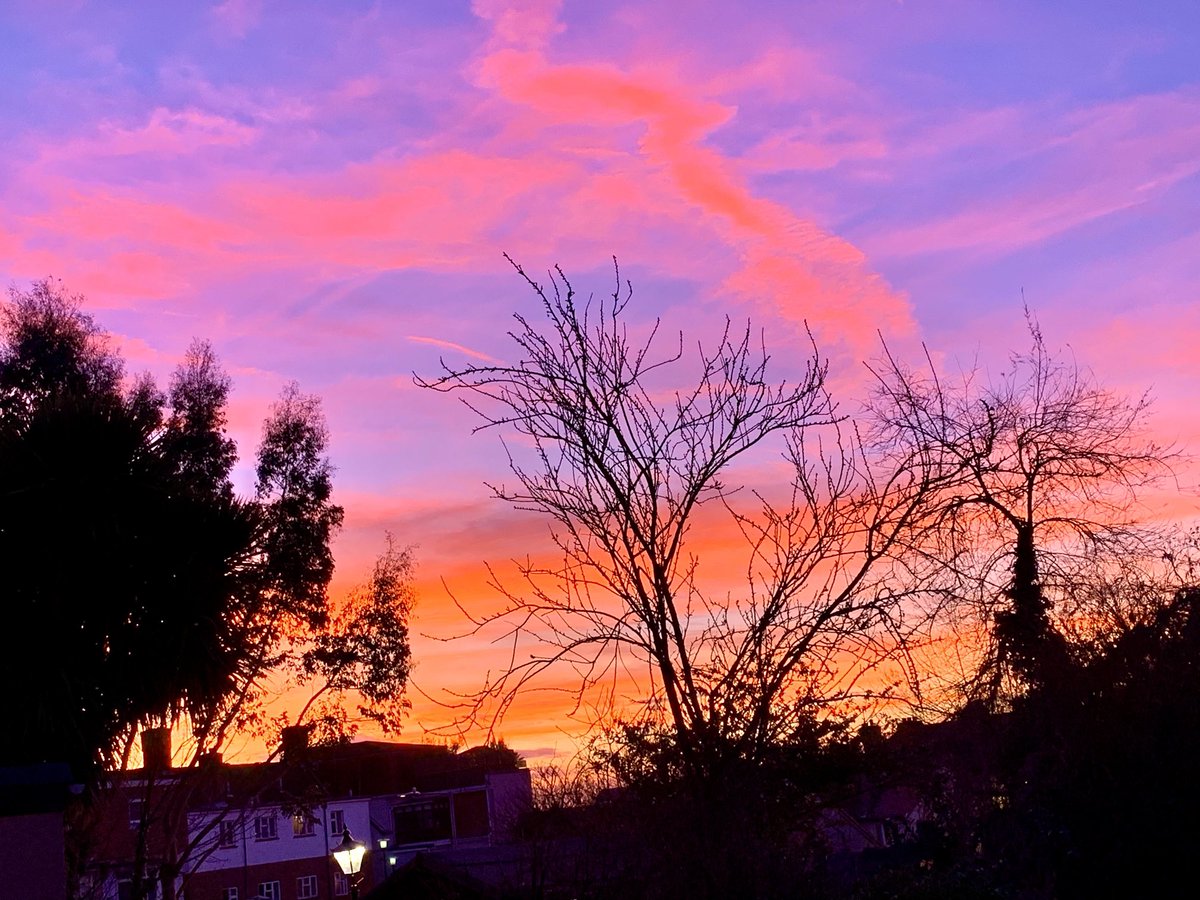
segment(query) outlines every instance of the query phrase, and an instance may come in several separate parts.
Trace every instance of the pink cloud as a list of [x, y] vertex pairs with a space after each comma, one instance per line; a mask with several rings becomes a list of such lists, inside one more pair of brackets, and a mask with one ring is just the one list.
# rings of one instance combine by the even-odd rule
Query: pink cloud
[[477, 16], [488, 21], [492, 27], [493, 40], [501, 45], [534, 48], [543, 46], [555, 35], [563, 31], [563, 25], [557, 20], [562, 0], [473, 0], [472, 10]]
[[828, 170], [846, 162], [874, 161], [887, 159], [894, 151], [885, 134], [883, 124], [866, 116], [839, 115], [831, 118], [814, 116], [806, 124], [772, 132], [743, 154], [740, 159], [744, 165], [754, 170], [767, 172]]
[[981, 207], [973, 206], [961, 212], [923, 224], [897, 229], [870, 241], [872, 251], [888, 255], [909, 255], [964, 250], [998, 253], [1037, 243], [1099, 218], [1138, 205], [1144, 198], [1125, 191], [1114, 192], [1101, 186], [1089, 184], [1069, 192], [1038, 186]]
[[611, 65], [553, 65], [537, 52], [497, 49], [479, 62], [478, 80], [513, 102], [531, 107], [550, 122], [599, 127], [640, 123], [644, 129], [638, 147], [647, 164], [660, 171], [673, 188], [680, 205], [679, 216], [698, 211], [740, 253], [742, 266], [725, 281], [725, 288], [744, 299], [764, 300], [795, 321], [804, 318], [852, 348], [865, 348], [878, 328], [908, 333], [912, 327], [908, 304], [867, 269], [862, 251], [781, 205], [752, 194], [735, 163], [704, 143], [705, 136], [729, 121], [735, 110], [725, 105], [699, 98], [666, 80], [622, 71]]
[[262, 5], [260, 0], [226, 0], [212, 9], [212, 14], [217, 23], [230, 34], [237, 38], [244, 38], [249, 31], [259, 23], [262, 12]]
[[123, 251], [109, 254], [98, 266], [81, 262], [76, 263], [69, 275], [72, 288], [90, 297], [104, 298], [113, 297], [153, 299], [173, 295], [187, 285], [185, 276], [160, 255], [150, 252]]
[[829, 55], [809, 46], [779, 43], [767, 47], [743, 64], [707, 74], [705, 85], [707, 91], [717, 95], [742, 95], [747, 92], [762, 92], [771, 98], [791, 103], [801, 98], [835, 98], [844, 104], [845, 100], [861, 98], [863, 92], [852, 81], [836, 73], [835, 61]]
[[[180, 152], [241, 154], [201, 161], [190, 189], [80, 187], [66, 174], [39, 173], [50, 202], [30, 221], [48, 237], [88, 246], [85, 255], [103, 266], [103, 255], [158, 248], [160, 275], [172, 267], [196, 273], [206, 282], [251, 268], [319, 266], [342, 277], [371, 270], [411, 267], [474, 268], [495, 266], [499, 250], [589, 266], [616, 250], [624, 261], [650, 260], [654, 268], [701, 282], [795, 323], [805, 318], [849, 347], [864, 347], [878, 327], [900, 331], [912, 329], [907, 303], [869, 270], [859, 248], [748, 188], [742, 163], [707, 145], [708, 136], [731, 121], [736, 109], [681, 84], [669, 64], [629, 72], [613, 65], [552, 65], [539, 50], [560, 31], [556, 3], [503, 4], [480, 2], [475, 11], [493, 26], [489, 50], [473, 67], [476, 83], [488, 90], [483, 108], [508, 101], [499, 132], [470, 144], [450, 134], [399, 159], [385, 152], [370, 161], [291, 175], [267, 174], [258, 163], [272, 137], [264, 127], [278, 120], [271, 109], [296, 106], [287, 98], [230, 85], [218, 88], [186, 64], [164, 73], [165, 80], [196, 99], [181, 111], [159, 108], [136, 129], [104, 125], [43, 164], [135, 155], [172, 159]], [[798, 65], [777, 52], [764, 54], [724, 87], [750, 80], [775, 85]], [[140, 261], [147, 283], [125, 280], [146, 297], [190, 287], [164, 278], [153, 284], [149, 258]], [[380, 91], [379, 76], [363, 76], [330, 93], [364, 98]], [[314, 114], [311, 102], [284, 114], [289, 121]], [[118, 270], [130, 269], [133, 260], [116, 260]], [[807, 57], [800, 68], [817, 71]], [[697, 260], [696, 245], [709, 247]]]
[[[1147, 95], [1098, 105], [1067, 115], [1061, 122], [1038, 134], [1026, 120], [1035, 115], [1039, 121], [1045, 118], [1045, 110], [1002, 111], [976, 118], [970, 128], [945, 132], [951, 147], [965, 148], [995, 138], [999, 126], [1009, 130], [1005, 146], [1025, 158], [1032, 177], [1014, 191], [999, 195], [980, 178], [980, 194], [966, 197], [958, 208], [928, 220], [875, 235], [867, 242], [873, 252], [889, 255], [908, 255], [952, 251], [998, 254], [1042, 242], [1080, 226], [1138, 206], [1158, 196], [1200, 170], [1200, 94], [1186, 91], [1169, 94]], [[936, 153], [936, 145], [926, 140], [924, 152]]]
[[193, 252], [214, 251], [224, 244], [248, 241], [253, 234], [245, 227], [196, 211], [193, 204], [152, 200], [131, 191], [123, 192], [78, 189], [69, 191], [49, 214], [30, 217], [30, 221], [45, 230], [88, 243], [110, 243], [128, 241], [142, 246], [173, 247]]
[[147, 155], [191, 155], [212, 147], [229, 147], [244, 146], [253, 142], [260, 136], [260, 130], [227, 117], [192, 108], [175, 111], [160, 106], [152, 112], [146, 122], [138, 127], [128, 128], [106, 121], [99, 123], [94, 134], [57, 144], [43, 146], [41, 157], [44, 162], [59, 163], [64, 161], [83, 162], [99, 157]]
[[398, 161], [385, 161], [352, 168], [332, 177], [264, 183], [246, 181], [226, 186], [225, 193], [238, 218], [253, 225], [264, 245], [276, 252], [321, 258], [346, 265], [384, 267], [460, 265], [496, 256], [495, 244], [487, 238], [490, 230], [500, 227], [514, 202], [533, 188], [567, 184], [578, 167], [557, 159], [535, 156], [520, 158], [488, 155], [455, 149]]
[[460, 344], [435, 338], [412, 335], [407, 335], [407, 340], [452, 350], [482, 361], [494, 363], [498, 361], [495, 358], [481, 352], [470, 349]]

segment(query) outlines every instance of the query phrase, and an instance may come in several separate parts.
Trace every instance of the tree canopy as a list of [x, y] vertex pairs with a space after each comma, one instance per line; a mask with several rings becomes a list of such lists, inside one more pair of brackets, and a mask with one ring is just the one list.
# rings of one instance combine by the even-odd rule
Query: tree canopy
[[236, 498], [229, 478], [237, 450], [225, 431], [225, 410], [230, 384], [209, 344], [194, 342], [163, 394], [149, 377], [125, 380], [123, 361], [76, 298], [48, 280], [12, 294], [0, 317], [0, 564], [5, 572], [8, 646], [0, 663], [7, 684], [21, 687], [5, 693], [0, 758], [9, 763], [65, 758], [86, 772], [99, 763], [120, 764], [121, 749], [140, 725], [188, 718], [194, 730], [212, 735], [231, 725], [230, 714], [273, 663], [289, 622], [320, 629], [328, 620], [326, 592], [333, 566], [329, 542], [343, 515], [332, 498], [331, 467], [325, 453], [327, 433], [317, 400], [290, 386], [265, 425], [254, 498]]

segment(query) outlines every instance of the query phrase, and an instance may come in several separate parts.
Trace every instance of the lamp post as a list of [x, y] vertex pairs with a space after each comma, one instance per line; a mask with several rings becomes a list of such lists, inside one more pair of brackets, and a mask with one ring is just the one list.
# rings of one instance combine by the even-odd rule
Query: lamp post
[[331, 851], [334, 858], [342, 872], [348, 879], [350, 886], [352, 900], [358, 900], [358, 888], [361, 877], [361, 870], [362, 862], [366, 852], [366, 847], [364, 843], [353, 839], [348, 828], [343, 831], [343, 841]]

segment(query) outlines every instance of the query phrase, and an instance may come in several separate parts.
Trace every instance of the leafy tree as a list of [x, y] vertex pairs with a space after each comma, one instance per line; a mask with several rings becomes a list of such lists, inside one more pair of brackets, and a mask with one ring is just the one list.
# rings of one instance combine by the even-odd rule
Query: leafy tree
[[1196, 786], [1194, 748], [1200, 733], [1200, 592], [1185, 584], [1161, 599], [1157, 611], [1112, 638], [1054, 681], [1032, 685], [999, 713], [974, 702], [946, 722], [898, 730], [888, 748], [903, 765], [909, 785], [925, 785], [927, 808], [936, 813], [919, 847], [899, 848], [890, 870], [856, 897], [916, 897], [971, 896], [1024, 897], [1168, 896], [1174, 892], [1195, 836], [1194, 813], [1200, 794]]
[[[327, 587], [334, 566], [329, 541], [343, 518], [332, 498], [332, 469], [325, 454], [327, 431], [318, 401], [289, 385], [264, 426], [254, 498], [235, 498], [229, 478], [237, 450], [224, 431], [229, 382], [209, 344], [194, 342], [164, 396], [147, 376], [122, 386], [123, 363], [78, 301], [56, 284], [41, 281], [26, 292], [12, 291], [0, 323], [0, 555], [13, 622], [9, 649], [0, 665], [11, 682], [28, 686], [5, 699], [7, 727], [0, 755], [9, 762], [65, 757], [84, 771], [125, 763], [141, 726], [189, 722], [199, 752], [215, 749], [250, 716], [263, 679], [284, 658], [283, 643], [323, 634], [329, 623]], [[404, 663], [384, 686], [376, 670], [339, 675], [339, 685], [370, 681], [380, 702], [399, 696], [407, 669], [405, 617], [409, 600], [389, 605], [381, 598], [374, 614], [399, 616], [386, 660]], [[409, 562], [393, 553], [377, 574], [404, 585]]]
[[10, 291], [10, 303], [0, 311], [0, 332], [4, 338], [0, 351], [0, 414], [7, 421], [29, 415], [43, 402], [57, 396], [87, 396], [119, 401], [123, 366], [121, 359], [107, 347], [106, 338], [89, 316], [78, 311], [82, 296], [68, 294], [60, 283], [44, 280], [34, 284], [28, 292]]
[[4, 760], [67, 759], [85, 772], [98, 763], [116, 761], [119, 736], [152, 715], [172, 716], [194, 711], [218, 700], [229, 688], [238, 650], [223, 615], [230, 598], [240, 592], [238, 562], [258, 533], [257, 512], [219, 490], [206, 497], [163, 451], [162, 398], [148, 380], [138, 380], [127, 394], [119, 387], [123, 365], [92, 321], [62, 289], [44, 281], [25, 294], [14, 292], [4, 311], [0, 374], [4, 402], [0, 416], [0, 551], [13, 627], [2, 665], [11, 682], [26, 686], [6, 696]]
[[325, 455], [328, 433], [317, 397], [302, 395], [297, 384], [288, 384], [265, 425], [262, 443], [258, 451], [256, 500], [265, 517], [265, 531], [261, 549], [267, 564], [267, 591], [276, 602], [285, 598], [287, 609], [316, 626], [326, 619], [326, 589], [333, 572], [333, 557], [328, 543], [344, 517], [341, 507], [332, 504], [332, 466]]
[[[315, 627], [302, 616], [283, 616], [286, 622], [256, 623], [257, 638], [239, 673], [239, 689], [195, 737], [187, 777], [150, 787], [145, 794], [138, 863], [145, 868], [151, 862], [144, 836], [153, 828], [172, 835], [186, 828], [193, 799], [212, 789], [205, 760], [233, 734], [255, 733], [267, 741], [277, 741], [267, 761], [278, 759], [285, 751], [281, 737], [286, 727], [305, 730], [314, 744], [329, 744], [347, 740], [358, 731], [351, 710], [389, 734], [398, 731], [409, 706], [405, 693], [411, 662], [407, 623], [416, 599], [413, 583], [414, 563], [411, 548], [397, 549], [389, 535], [385, 550], [378, 556], [369, 581], [355, 588]], [[218, 848], [221, 816], [208, 816], [201, 830], [190, 831], [187, 846], [169, 846], [169, 856], [152, 860], [165, 897], [173, 896], [178, 878], [186, 889], [189, 871]], [[290, 793], [284, 799], [298, 811], [307, 810], [320, 799], [313, 785], [305, 783], [302, 760], [285, 780]], [[279, 686], [308, 693], [308, 700], [297, 713], [273, 715], [271, 703]], [[266, 768], [261, 784], [241, 786], [249, 793], [278, 789], [278, 773]]]
[[237, 458], [237, 446], [226, 434], [226, 406], [232, 381], [222, 369], [210, 343], [196, 340], [189, 349], [182, 364], [173, 375], [168, 396], [169, 416], [160, 439], [162, 454], [173, 464], [178, 475], [193, 484], [195, 490], [230, 498], [233, 490], [230, 475]]
[[[269, 714], [268, 678], [300, 679], [322, 700], [307, 707], [329, 740], [344, 737], [356, 727], [333, 712], [342, 701], [357, 695], [361, 712], [389, 729], [400, 727], [409, 662], [407, 619], [413, 603], [411, 555], [390, 545], [377, 564], [371, 582], [331, 614], [327, 589], [334, 565], [329, 543], [343, 517], [332, 497], [332, 468], [326, 455], [328, 433], [318, 400], [289, 385], [264, 425], [254, 497], [236, 498], [230, 479], [237, 448], [224, 431], [230, 382], [209, 344], [193, 342], [164, 395], [147, 375], [125, 383], [123, 362], [95, 323], [60, 285], [40, 281], [27, 292], [12, 291], [0, 315], [0, 556], [11, 635], [0, 670], [14, 690], [5, 695], [0, 761], [14, 763], [65, 758], [93, 783], [101, 765], [111, 771], [129, 765], [139, 731], [147, 727], [185, 727], [190, 735], [188, 760], [196, 776], [181, 780], [142, 772], [147, 791], [136, 854], [135, 892], [146, 888], [149, 831], [186, 816], [191, 791], [203, 789], [202, 760], [223, 748], [233, 734], [256, 728], [269, 743], [286, 720]], [[168, 897], [188, 853], [203, 847], [172, 847], [172, 857], [152, 861]]]
[[376, 561], [369, 582], [352, 592], [344, 606], [335, 613], [326, 627], [315, 633], [290, 661], [300, 685], [314, 687], [307, 704], [297, 718], [301, 722], [310, 709], [317, 711], [316, 720], [326, 726], [318, 731], [336, 738], [344, 734], [341, 717], [345, 715], [347, 694], [358, 694], [357, 711], [363, 718], [374, 721], [386, 732], [398, 730], [408, 703], [403, 699], [411, 665], [407, 623], [417, 598], [413, 587], [414, 563], [411, 548], [398, 549], [389, 534], [386, 548]]

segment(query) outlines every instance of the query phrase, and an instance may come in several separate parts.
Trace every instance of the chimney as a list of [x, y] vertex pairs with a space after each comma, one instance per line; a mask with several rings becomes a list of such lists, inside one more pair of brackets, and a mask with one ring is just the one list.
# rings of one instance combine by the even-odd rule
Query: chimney
[[171, 740], [170, 729], [165, 727], [143, 729], [141, 736], [144, 769], [151, 771], [164, 771], [171, 769]]
[[285, 727], [281, 730], [281, 755], [284, 762], [295, 762], [304, 757], [308, 748], [309, 737], [311, 726], [294, 725]]

